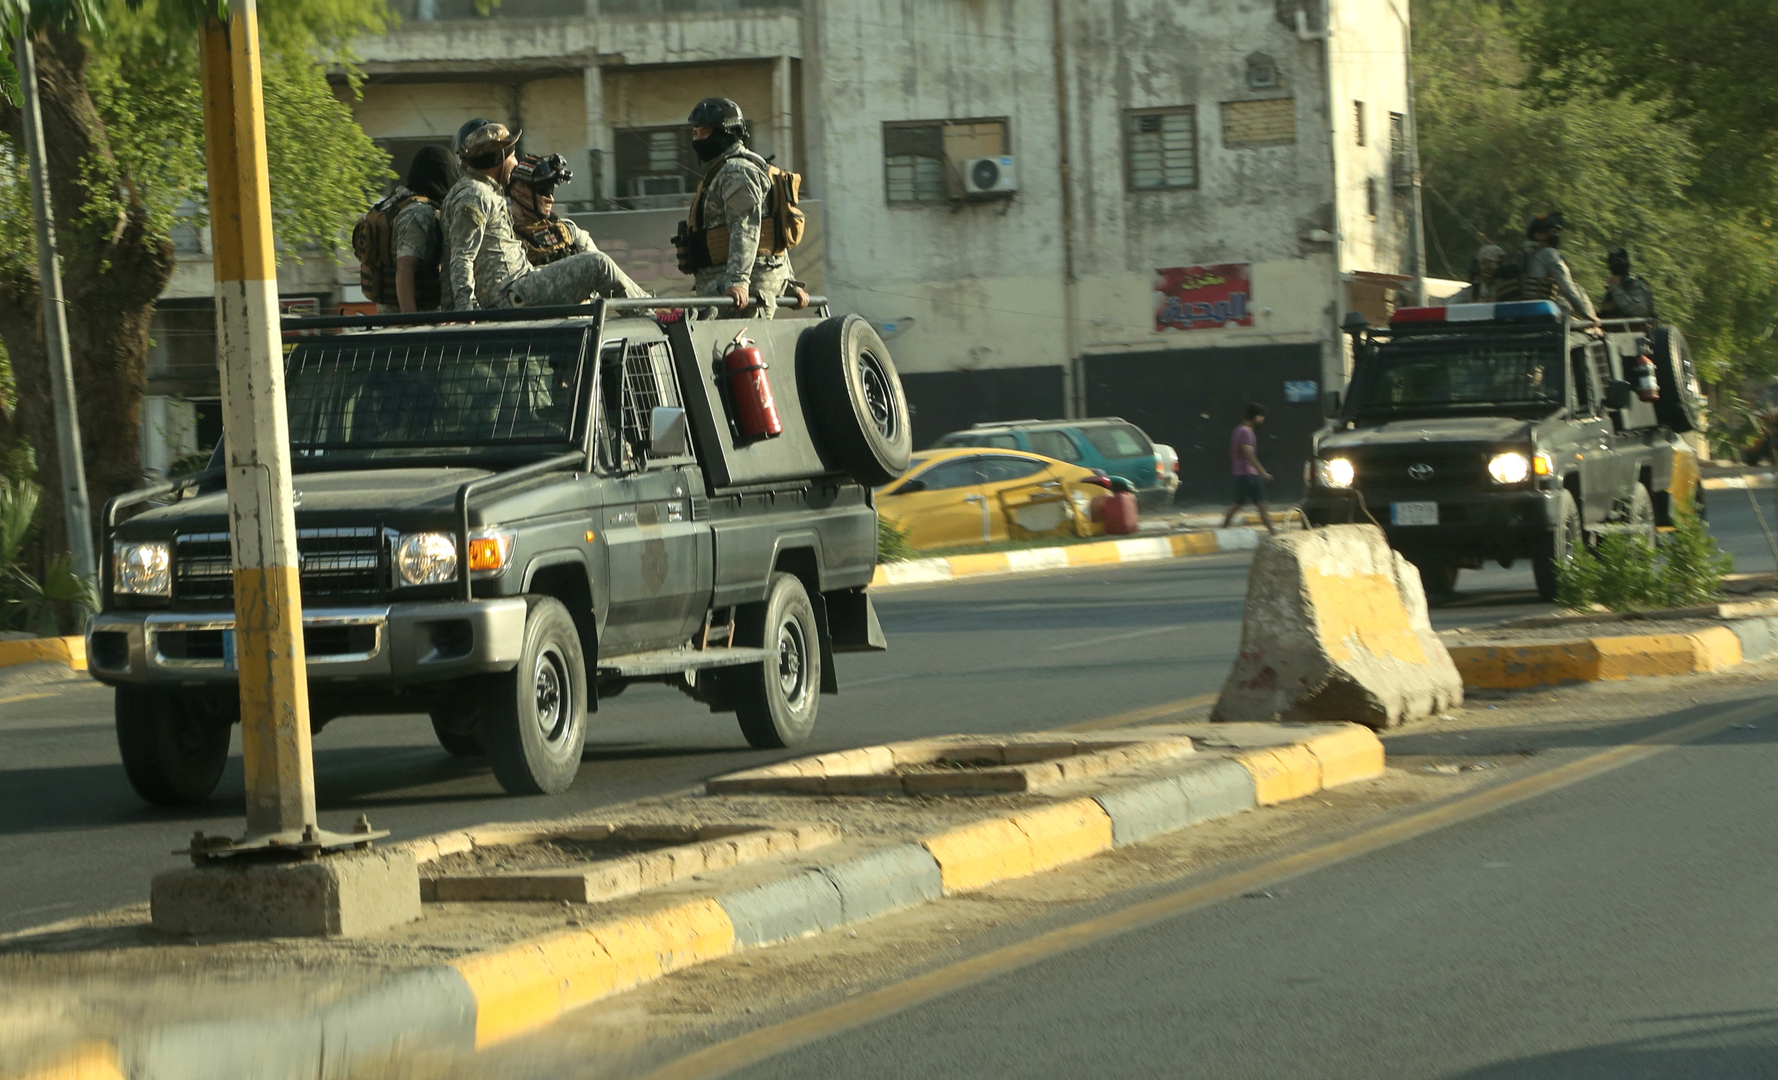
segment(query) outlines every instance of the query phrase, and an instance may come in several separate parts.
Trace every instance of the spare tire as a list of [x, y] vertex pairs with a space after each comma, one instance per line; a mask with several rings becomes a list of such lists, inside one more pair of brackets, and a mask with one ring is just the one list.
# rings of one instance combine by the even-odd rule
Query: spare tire
[[809, 394], [823, 442], [834, 464], [868, 487], [877, 487], [900, 477], [908, 469], [912, 453], [911, 427], [905, 394], [887, 347], [869, 323], [854, 313], [825, 320], [802, 336], [799, 365], [802, 385]]
[[1676, 432], [1684, 433], [1696, 430], [1702, 423], [1703, 397], [1687, 344], [1682, 334], [1675, 326], [1660, 326], [1651, 335], [1651, 351], [1660, 396], [1654, 404], [1657, 418], [1662, 424]]

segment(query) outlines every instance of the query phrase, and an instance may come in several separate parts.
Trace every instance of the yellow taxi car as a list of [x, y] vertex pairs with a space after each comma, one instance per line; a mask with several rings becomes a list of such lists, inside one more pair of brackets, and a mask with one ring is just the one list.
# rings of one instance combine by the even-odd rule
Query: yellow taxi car
[[911, 546], [922, 549], [981, 544], [1068, 532], [1081, 536], [1101, 531], [1104, 526], [1091, 522], [1090, 499], [1103, 493], [1100, 476], [1093, 470], [1029, 452], [991, 448], [949, 447], [917, 453], [904, 477], [877, 490], [877, 512], [907, 532]]

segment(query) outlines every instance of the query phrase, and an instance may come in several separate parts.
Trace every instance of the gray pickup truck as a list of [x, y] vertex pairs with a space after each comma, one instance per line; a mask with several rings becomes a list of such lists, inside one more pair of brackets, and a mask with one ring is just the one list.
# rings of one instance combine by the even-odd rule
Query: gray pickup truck
[[[858, 316], [742, 322], [654, 312], [657, 300], [527, 312], [442, 313], [438, 316], [287, 319], [286, 380], [312, 727], [345, 715], [427, 713], [447, 753], [486, 759], [506, 791], [550, 794], [569, 787], [580, 765], [588, 713], [635, 681], [668, 682], [715, 712], [733, 712], [752, 747], [789, 747], [810, 737], [820, 694], [838, 692], [834, 653], [886, 647], [868, 595], [877, 537], [871, 489], [903, 473], [911, 452], [907, 407], [888, 349]], [[210, 471], [115, 499], [106, 509], [107, 547], [100, 608], [87, 634], [90, 673], [114, 688], [117, 737], [129, 780], [148, 802], [182, 806], [205, 800], [218, 782], [238, 714], [230, 544], [221, 447]], [[744, 327], [763, 360], [783, 432], [750, 439], [739, 426], [727, 355]]]
[[1559, 567], [1577, 545], [1617, 530], [1653, 537], [1679, 507], [1702, 508], [1697, 452], [1682, 436], [1702, 425], [1703, 399], [1684, 338], [1677, 328], [1644, 320], [1612, 320], [1599, 330], [1571, 320], [1551, 301], [1400, 308], [1387, 328], [1368, 329], [1359, 315], [1353, 329], [1354, 370], [1346, 397], [1330, 391], [1324, 404], [1333, 424], [1318, 433], [1302, 511], [1311, 524], [1374, 520], [1397, 549], [1418, 567], [1430, 598], [1451, 594], [1462, 569], [1529, 559], [1540, 596], [1555, 599]]

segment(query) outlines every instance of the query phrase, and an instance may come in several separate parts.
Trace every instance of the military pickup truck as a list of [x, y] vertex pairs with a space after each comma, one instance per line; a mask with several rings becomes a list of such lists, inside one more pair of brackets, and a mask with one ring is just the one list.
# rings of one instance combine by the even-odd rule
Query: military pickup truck
[[1367, 329], [1361, 315], [1349, 321], [1355, 359], [1348, 394], [1325, 394], [1324, 406], [1333, 423], [1317, 434], [1303, 509], [1310, 524], [1375, 521], [1394, 547], [1418, 567], [1430, 598], [1453, 592], [1460, 569], [1529, 558], [1541, 597], [1555, 598], [1558, 566], [1578, 544], [1618, 529], [1653, 535], [1678, 506], [1703, 507], [1696, 452], [1682, 436], [1702, 424], [1702, 398], [1684, 338], [1676, 328], [1641, 320], [1608, 320], [1601, 333], [1570, 319], [1551, 301], [1400, 308], [1386, 329]]
[[[834, 654], [886, 647], [868, 595], [877, 537], [871, 489], [904, 472], [911, 452], [907, 405], [888, 349], [859, 316], [741, 322], [655, 309], [674, 302], [648, 299], [569, 308], [287, 320], [286, 384], [312, 728], [349, 714], [428, 713], [442, 748], [453, 756], [485, 757], [503, 788], [514, 793], [559, 793], [576, 777], [590, 712], [634, 682], [669, 682], [715, 712], [732, 712], [751, 746], [788, 747], [809, 738], [821, 694], [838, 692]], [[117, 739], [130, 782], [148, 802], [183, 806], [209, 797], [223, 769], [238, 708], [227, 500], [220, 447], [209, 472], [121, 497], [107, 506], [102, 605], [87, 634], [90, 673], [114, 688]], [[763, 360], [782, 433], [749, 437], [737, 423], [737, 398]], [[725, 361], [744, 334], [761, 352], [748, 364]]]

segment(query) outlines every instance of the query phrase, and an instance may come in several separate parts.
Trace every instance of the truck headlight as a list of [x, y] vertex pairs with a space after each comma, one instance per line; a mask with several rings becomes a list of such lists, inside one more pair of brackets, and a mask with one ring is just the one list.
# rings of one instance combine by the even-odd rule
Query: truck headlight
[[1488, 463], [1488, 470], [1495, 483], [1510, 484], [1522, 483], [1530, 477], [1532, 469], [1531, 457], [1521, 452], [1507, 452], [1494, 455]]
[[1337, 457], [1318, 461], [1319, 478], [1324, 487], [1340, 489], [1353, 487], [1356, 476], [1355, 464], [1349, 458]]
[[170, 596], [171, 573], [169, 547], [165, 541], [147, 542], [115, 542], [113, 553], [113, 592], [119, 594], [159, 597]]
[[448, 583], [457, 577], [458, 559], [456, 539], [449, 534], [437, 532], [408, 534], [400, 538], [396, 552], [397, 571], [404, 584], [413, 586]]
[[509, 530], [486, 530], [470, 537], [468, 549], [468, 563], [470, 571], [498, 573], [506, 569], [511, 559], [517, 532]]

